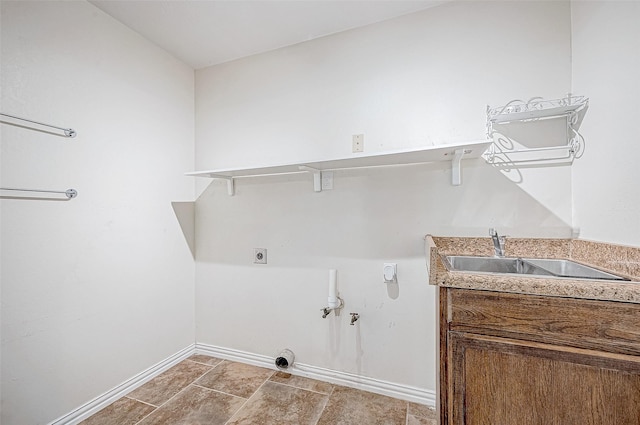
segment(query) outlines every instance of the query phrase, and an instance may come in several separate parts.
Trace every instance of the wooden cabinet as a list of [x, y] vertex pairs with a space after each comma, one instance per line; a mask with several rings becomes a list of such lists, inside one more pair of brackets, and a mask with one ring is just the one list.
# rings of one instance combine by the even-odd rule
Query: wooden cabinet
[[639, 304], [514, 294], [450, 288], [439, 288], [440, 317], [440, 424], [471, 425], [589, 425], [640, 425], [640, 308]]

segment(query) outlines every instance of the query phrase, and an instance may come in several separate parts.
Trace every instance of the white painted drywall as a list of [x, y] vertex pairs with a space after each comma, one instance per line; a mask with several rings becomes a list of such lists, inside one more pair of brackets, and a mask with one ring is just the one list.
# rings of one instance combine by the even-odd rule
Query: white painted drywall
[[640, 246], [640, 193], [638, 189], [640, 178], [640, 168], [637, 163], [640, 149], [636, 132], [640, 108], [638, 101], [640, 94], [640, 3], [632, 1], [612, 1], [608, 2], [572, 2], [572, 78], [573, 92], [590, 96], [590, 106], [581, 129], [586, 141], [586, 148], [583, 158], [576, 162], [573, 169], [574, 220], [581, 230], [581, 237], [586, 239]]
[[[225, 182], [216, 181], [205, 190], [196, 203], [196, 341], [274, 357], [285, 346], [297, 353], [295, 361], [435, 391], [435, 289], [428, 287], [422, 237], [428, 233], [440, 235], [487, 235], [489, 226], [514, 236], [569, 236], [571, 232], [571, 187], [569, 166], [501, 171], [478, 160], [465, 165], [462, 187], [451, 187], [449, 164], [442, 163], [394, 169], [336, 171], [333, 191], [313, 193], [311, 176], [300, 175], [237, 180], [235, 197], [227, 196]], [[485, 138], [485, 105], [499, 106], [515, 98], [562, 98], [570, 89], [570, 7], [566, 2], [459, 2], [438, 7], [382, 23], [196, 71], [196, 168], [202, 170], [350, 156], [352, 134], [365, 133], [365, 153]], [[338, 269], [338, 287], [346, 305], [340, 317], [321, 318], [320, 309], [326, 305], [329, 267]], [[398, 288], [388, 288], [382, 281], [383, 262], [398, 262]], [[252, 265], [253, 248], [268, 248], [268, 265]], [[361, 313], [358, 326], [349, 326], [349, 311]]]
[[170, 202], [194, 199], [193, 182], [181, 175], [193, 166], [193, 71], [90, 4], [80, 1], [2, 2], [2, 111], [57, 125], [74, 127], [79, 135], [71, 140], [2, 124], [2, 186], [78, 190], [79, 196], [70, 202], [0, 199], [2, 258], [2, 425], [44, 424], [53, 421], [194, 342], [194, 262]]

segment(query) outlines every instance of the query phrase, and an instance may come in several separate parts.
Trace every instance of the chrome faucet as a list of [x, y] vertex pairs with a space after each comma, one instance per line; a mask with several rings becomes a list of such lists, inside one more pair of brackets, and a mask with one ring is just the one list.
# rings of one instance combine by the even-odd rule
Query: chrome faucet
[[489, 233], [492, 238], [494, 246], [495, 256], [500, 257], [504, 257], [504, 248], [506, 236], [499, 236], [497, 232], [494, 228], [490, 228]]

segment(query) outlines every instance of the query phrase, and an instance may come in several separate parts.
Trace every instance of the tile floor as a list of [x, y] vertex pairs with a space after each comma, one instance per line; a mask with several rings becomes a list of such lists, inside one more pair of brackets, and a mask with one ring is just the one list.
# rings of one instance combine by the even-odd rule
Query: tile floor
[[435, 411], [429, 407], [388, 397], [258, 367], [202, 355], [193, 355], [85, 420], [80, 425], [286, 425], [437, 425]]

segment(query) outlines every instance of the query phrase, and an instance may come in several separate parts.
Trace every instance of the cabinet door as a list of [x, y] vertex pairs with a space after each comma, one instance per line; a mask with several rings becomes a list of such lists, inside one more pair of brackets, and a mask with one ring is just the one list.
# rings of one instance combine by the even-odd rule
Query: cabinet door
[[449, 392], [449, 412], [450, 424], [483, 425], [640, 425], [640, 357], [605, 353], [595, 351], [465, 333], [449, 332], [448, 349], [451, 361], [448, 376], [452, 385]]

